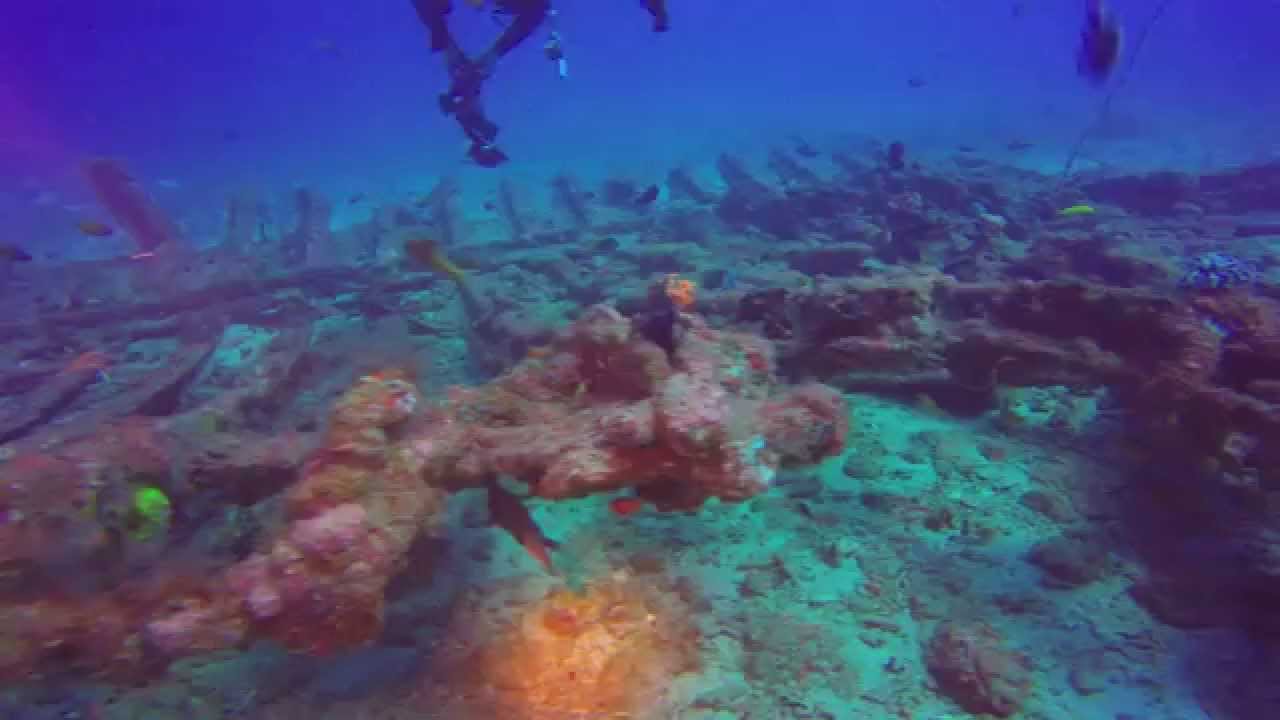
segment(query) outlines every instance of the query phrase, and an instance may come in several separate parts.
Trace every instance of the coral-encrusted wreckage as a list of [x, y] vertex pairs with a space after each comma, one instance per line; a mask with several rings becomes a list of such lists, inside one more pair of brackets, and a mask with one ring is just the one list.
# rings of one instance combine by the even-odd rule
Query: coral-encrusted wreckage
[[[256, 551], [222, 569], [176, 571], [70, 592], [33, 592], [0, 608], [0, 674], [7, 678], [36, 677], [69, 670], [122, 677], [177, 656], [240, 645], [254, 637], [270, 637], [293, 649], [322, 653], [372, 642], [382, 628], [385, 590], [415, 538], [434, 526], [449, 491], [486, 485], [499, 475], [527, 482], [533, 495], [552, 500], [630, 488], [663, 509], [694, 509], [710, 498], [740, 501], [767, 489], [780, 465], [814, 462], [841, 451], [848, 416], [838, 391], [822, 386], [778, 387], [771, 344], [757, 337], [713, 329], [689, 312], [675, 317], [671, 352], [648, 340], [630, 320], [608, 306], [595, 306], [553, 340], [546, 352], [526, 360], [486, 386], [452, 389], [440, 403], [427, 403], [403, 372], [389, 370], [362, 376], [338, 401], [292, 484], [284, 489], [281, 526]], [[38, 578], [40, 569], [87, 562], [113, 545], [111, 528], [91, 506], [105, 502], [92, 494], [112, 472], [136, 476], [161, 473], [172, 430], [159, 421], [140, 421], [134, 432], [117, 435], [118, 457], [87, 455], [109, 445], [72, 442], [52, 453], [28, 452], [5, 467], [35, 467], [41, 477], [5, 485], [4, 564]], [[299, 455], [297, 438], [271, 438], [257, 453], [263, 465]], [[40, 557], [56, 547], [63, 558]]]
[[987, 410], [998, 386], [1064, 385], [1077, 388], [1109, 388], [1131, 413], [1135, 435], [1176, 461], [1210, 462], [1258, 489], [1280, 485], [1280, 414], [1275, 401], [1280, 400], [1280, 307], [1275, 300], [1243, 292], [1217, 292], [1194, 295], [1185, 301], [1159, 293], [1074, 280], [965, 283], [932, 271], [907, 271], [873, 279], [831, 280], [812, 292], [767, 291], [742, 298], [736, 319], [755, 323], [780, 346], [779, 362], [787, 373], [819, 377], [844, 390], [884, 392], [909, 397], [921, 392], [960, 410], [967, 403]]
[[[378, 206], [366, 223], [333, 230], [334, 204], [306, 190], [296, 194], [292, 231], [249, 195], [232, 200], [225, 241], [210, 249], [185, 242], [126, 171], [104, 160], [86, 168], [103, 206], [136, 244], [124, 259], [14, 267], [0, 351], [0, 678], [42, 693], [52, 680], [150, 680], [229, 655], [251, 667], [283, 646], [300, 652], [277, 670], [292, 683], [304, 654], [337, 655], [321, 665], [378, 675], [353, 648], [411, 657], [425, 682], [406, 688], [429, 714], [461, 718], [674, 717], [681, 674], [704, 663], [708, 679], [741, 669], [753, 686], [717, 691], [697, 707], [734, 716], [795, 712], [799, 692], [824, 679], [846, 709], [872, 716], [921, 716], [920, 682], [974, 713], [1039, 713], [1056, 675], [1067, 675], [1079, 694], [1103, 697], [1089, 671], [1056, 672], [1089, 653], [1152, 666], [1173, 646], [1153, 623], [1118, 615], [1081, 633], [1075, 614], [1093, 585], [1119, 613], [1122, 589], [1154, 618], [1177, 628], [1244, 628], [1250, 644], [1274, 623], [1280, 588], [1280, 294], [1272, 238], [1280, 238], [1280, 163], [1215, 174], [1102, 177], [1066, 183], [963, 153], [938, 168], [907, 162], [891, 148], [770, 151], [771, 182], [728, 154], [707, 174], [673, 168], [661, 207], [635, 204], [637, 185], [617, 180], [595, 193], [566, 173], [549, 186], [558, 222], [537, 212], [528, 186], [505, 180], [482, 222], [460, 214], [454, 180], [411, 202]], [[473, 499], [487, 493], [489, 516], [555, 576], [507, 571]], [[230, 682], [219, 713], [276, 703], [255, 680]], [[1048, 592], [1005, 592], [1019, 542]], [[749, 502], [750, 512], [720, 513], [714, 501], [694, 519], [646, 513], [695, 511], [710, 499]], [[1141, 567], [1109, 554], [1113, 533], [1126, 535]], [[1060, 631], [1028, 654], [1019, 626]], [[841, 654], [841, 636], [866, 646], [861, 666]], [[777, 533], [781, 550], [750, 535], [753, 523]], [[842, 453], [819, 472], [777, 473]], [[860, 393], [852, 431], [840, 392]], [[364, 693], [278, 698], [284, 706]], [[171, 660], [265, 640], [251, 650]], [[555, 556], [534, 515], [565, 545]], [[617, 491], [608, 503], [567, 501]], [[1065, 453], [1041, 464], [1043, 444]], [[830, 596], [829, 575], [849, 589]]]

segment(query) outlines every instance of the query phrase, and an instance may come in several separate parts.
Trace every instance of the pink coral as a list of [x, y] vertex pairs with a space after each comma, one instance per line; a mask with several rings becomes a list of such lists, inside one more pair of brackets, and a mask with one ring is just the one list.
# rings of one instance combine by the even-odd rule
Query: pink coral
[[262, 583], [251, 588], [246, 599], [246, 606], [255, 619], [264, 620], [278, 615], [284, 609], [284, 600], [278, 589], [269, 583]]
[[366, 521], [367, 513], [359, 504], [347, 503], [328, 510], [317, 516], [299, 521], [292, 528], [290, 538], [294, 545], [307, 554], [320, 555], [331, 555], [339, 553], [354, 545], [359, 537], [367, 531]]
[[185, 654], [220, 649], [238, 644], [246, 635], [248, 624], [226, 608], [214, 602], [191, 599], [186, 599], [182, 607], [149, 622], [146, 627], [146, 637], [153, 646], [167, 654]]

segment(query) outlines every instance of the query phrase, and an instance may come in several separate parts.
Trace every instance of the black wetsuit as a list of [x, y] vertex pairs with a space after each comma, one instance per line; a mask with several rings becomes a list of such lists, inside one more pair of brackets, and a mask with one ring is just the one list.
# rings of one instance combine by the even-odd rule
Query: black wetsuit
[[[507, 54], [530, 36], [545, 19], [550, 9], [550, 0], [500, 0], [496, 3], [499, 12], [511, 16], [511, 21], [496, 42], [485, 54], [495, 60]], [[431, 35], [431, 47], [433, 51], [460, 52], [449, 30], [446, 17], [452, 10], [452, 0], [412, 0], [420, 19]]]
[[[457, 45], [448, 27], [447, 16], [452, 10], [452, 0], [411, 0], [420, 19], [429, 32], [432, 52], [444, 52], [451, 79], [450, 89], [438, 99], [444, 113], [454, 115], [463, 131], [473, 143], [468, 154], [481, 165], [493, 167], [506, 161], [506, 156], [493, 145], [499, 129], [484, 113], [480, 96], [481, 87], [497, 61], [524, 42], [546, 19], [550, 11], [551, 0], [496, 0], [497, 13], [511, 17], [510, 21], [500, 36], [488, 50], [474, 60], [468, 58]], [[642, 4], [654, 19], [654, 32], [664, 32], [670, 27], [665, 0], [640, 0]]]

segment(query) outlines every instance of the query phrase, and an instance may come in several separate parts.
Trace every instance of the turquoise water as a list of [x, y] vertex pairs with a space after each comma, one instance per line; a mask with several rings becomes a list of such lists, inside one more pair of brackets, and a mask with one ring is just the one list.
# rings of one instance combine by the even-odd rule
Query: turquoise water
[[[1114, 0], [1105, 15], [1123, 35], [1118, 58], [1095, 83], [1076, 67], [1088, 2], [670, 2], [671, 30], [657, 33], [642, 2], [561, 0], [528, 40], [492, 67], [480, 93], [508, 161], [493, 169], [472, 162], [461, 126], [438, 105], [452, 78], [409, 0], [358, 4], [53, 0], [6, 9], [0, 40], [0, 718], [560, 718], [1261, 719], [1280, 716], [1275, 690], [1280, 372], [1280, 45], [1280, 3]], [[447, 20], [461, 50], [475, 58], [510, 21], [459, 1]], [[567, 74], [543, 52], [552, 31], [563, 45]]]

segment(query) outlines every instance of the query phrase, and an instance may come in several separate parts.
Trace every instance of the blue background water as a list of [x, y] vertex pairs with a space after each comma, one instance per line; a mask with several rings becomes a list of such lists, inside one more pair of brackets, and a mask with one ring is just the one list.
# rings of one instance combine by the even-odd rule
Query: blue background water
[[[434, 104], [447, 78], [407, 0], [361, 3], [278, 1], [268, 3], [55, 0], [8, 7], [0, 38], [0, 192], [0, 206], [20, 230], [50, 244], [73, 239], [42, 231], [41, 205], [72, 206], [86, 198], [76, 168], [83, 156], [121, 156], [144, 179], [169, 179], [167, 201], [189, 225], [215, 227], [225, 193], [245, 185], [283, 188], [304, 183], [335, 193], [371, 192], [429, 184], [442, 173], [469, 172], [459, 129]], [[916, 153], [967, 143], [999, 153], [1012, 140], [1037, 144], [1021, 161], [1046, 169], [1060, 164], [1070, 143], [1094, 119], [1104, 93], [1076, 77], [1073, 60], [1082, 11], [1079, 0], [959, 2], [673, 1], [674, 31], [652, 35], [647, 14], [631, 0], [560, 0], [561, 24], [571, 65], [571, 79], [562, 82], [540, 52], [541, 32], [503, 62], [488, 89], [490, 114], [503, 126], [502, 145], [514, 159], [505, 172], [540, 174], [572, 166], [577, 172], [663, 171], [674, 163], [767, 135], [854, 132], [905, 139]], [[1274, 82], [1280, 51], [1271, 29], [1280, 25], [1280, 2], [1257, 0], [1224, 4], [1207, 0], [1174, 0], [1153, 30], [1114, 104], [1117, 136], [1131, 145], [1106, 149], [1110, 162], [1135, 165], [1211, 165], [1271, 155], [1280, 144], [1280, 86]], [[481, 48], [498, 32], [488, 16], [459, 3], [453, 19], [465, 47]], [[1158, 5], [1148, 0], [1114, 2], [1132, 42]], [[913, 76], [927, 81], [921, 89], [908, 86]]]

